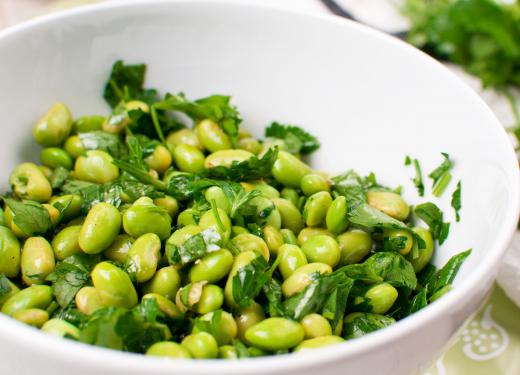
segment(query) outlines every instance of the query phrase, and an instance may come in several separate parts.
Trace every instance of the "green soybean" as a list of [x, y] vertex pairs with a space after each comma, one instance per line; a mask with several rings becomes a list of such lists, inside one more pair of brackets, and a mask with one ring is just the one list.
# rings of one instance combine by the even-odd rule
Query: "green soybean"
[[158, 294], [163, 296], [173, 301], [175, 298], [176, 294], [180, 287], [181, 283], [181, 276], [179, 272], [175, 267], [171, 266], [165, 266], [167, 267], [160, 268], [154, 275], [147, 283], [143, 285], [143, 290], [145, 294], [151, 293]]
[[33, 130], [33, 136], [37, 143], [45, 147], [58, 146], [63, 142], [72, 130], [72, 114], [66, 105], [62, 103], [55, 103], [36, 124]]
[[106, 152], [99, 150], [89, 150], [83, 155], [77, 157], [74, 167], [74, 176], [78, 179], [100, 184], [115, 181], [119, 176], [119, 168], [113, 164], [113, 158]]
[[338, 263], [340, 259], [340, 249], [338, 244], [335, 239], [329, 236], [325, 235], [317, 235], [312, 237], [303, 244], [301, 248], [307, 259], [311, 262], [318, 262], [327, 264], [332, 267], [335, 267]]
[[304, 330], [306, 340], [315, 338], [319, 337], [332, 335], [332, 329], [330, 324], [328, 320], [321, 315], [314, 313], [307, 315], [302, 319], [300, 323]]
[[429, 230], [421, 227], [416, 227], [412, 230], [424, 241], [424, 247], [420, 247], [417, 243], [419, 255], [418, 257], [412, 257], [411, 254], [408, 254], [407, 259], [411, 262], [415, 272], [418, 273], [429, 263], [433, 256], [434, 249], [434, 245], [433, 238]]
[[158, 342], [149, 347], [147, 351], [146, 350], [146, 355], [150, 356], [163, 357], [167, 357], [181, 359], [188, 359], [192, 358], [188, 350], [179, 344], [174, 342], [168, 341]]
[[209, 253], [191, 267], [189, 273], [189, 279], [191, 283], [205, 280], [209, 283], [216, 283], [226, 276], [231, 268], [233, 263], [233, 255], [228, 249], [220, 249], [219, 250]]
[[298, 268], [283, 282], [282, 287], [282, 293], [286, 298], [304, 290], [312, 281], [312, 275], [317, 272], [321, 274], [328, 274], [332, 272], [331, 266], [323, 263], [309, 263]]
[[12, 315], [16, 312], [21, 310], [33, 308], [46, 309], [51, 303], [53, 299], [52, 287], [45, 285], [32, 285], [27, 288], [21, 290], [12, 296], [3, 304], [1, 312], [8, 315]]
[[409, 216], [410, 210], [408, 205], [400, 195], [392, 192], [382, 191], [369, 191], [367, 194], [367, 200], [369, 205], [398, 220], [405, 220]]
[[294, 156], [287, 152], [280, 150], [277, 159], [274, 164], [272, 170], [273, 177], [280, 183], [288, 187], [299, 188], [303, 177], [311, 172], [310, 167]]
[[329, 192], [324, 191], [320, 191], [310, 196], [307, 200], [304, 207], [303, 214], [303, 218], [307, 226], [319, 226], [322, 224], [324, 224], [327, 212], [332, 203], [332, 198]]
[[9, 181], [15, 194], [22, 199], [27, 199], [39, 202], [45, 202], [49, 200], [52, 194], [52, 187], [47, 179], [36, 165], [32, 163], [22, 163], [13, 170], [10, 176]]
[[66, 169], [71, 170], [73, 165], [73, 160], [71, 156], [64, 150], [60, 148], [56, 147], [48, 147], [50, 148], [45, 148], [41, 151], [40, 155], [40, 159], [43, 165], [53, 169], [58, 167], [62, 167]]
[[251, 344], [262, 349], [270, 351], [283, 350], [293, 348], [302, 342], [304, 338], [304, 331], [302, 326], [298, 323], [288, 319], [276, 317], [272, 317], [264, 320], [248, 328], [245, 334], [245, 336]]
[[327, 336], [323, 336], [305, 340], [299, 344], [295, 349], [294, 347], [294, 352], [298, 352], [306, 350], [315, 349], [324, 347], [337, 344], [342, 342], [345, 340], [339, 336], [329, 335]]
[[39, 284], [43, 283], [48, 275], [54, 271], [55, 267], [55, 261], [53, 249], [46, 239], [42, 237], [30, 237], [25, 242], [21, 254], [21, 260], [20, 264], [22, 273], [22, 280], [26, 285]]
[[231, 142], [229, 138], [225, 133], [220, 127], [220, 126], [211, 120], [206, 119], [199, 122], [196, 127], [195, 131], [200, 142], [204, 147], [211, 152], [217, 152], [215, 151], [230, 149], [231, 147]]
[[288, 278], [293, 274], [295, 270], [308, 263], [307, 259], [304, 253], [298, 246], [289, 244], [284, 244], [279, 249], [279, 255], [280, 259], [279, 263], [278, 268], [284, 280]]
[[126, 233], [133, 237], [138, 237], [144, 234], [153, 233], [157, 235], [161, 240], [165, 240], [170, 235], [171, 227], [171, 218], [165, 209], [159, 207], [154, 204], [151, 198], [143, 197], [135, 201], [131, 207], [124, 212], [123, 217], [123, 227]]
[[339, 265], [347, 265], [361, 262], [371, 251], [373, 244], [372, 238], [369, 233], [359, 230], [352, 230], [343, 233], [337, 237], [341, 253]]
[[310, 196], [318, 192], [330, 192], [330, 182], [326, 178], [319, 174], [308, 174], [303, 176], [300, 183], [300, 187], [302, 191], [306, 196]]
[[327, 211], [325, 220], [326, 226], [329, 231], [335, 235], [337, 235], [343, 232], [348, 228], [349, 224], [347, 217], [347, 202], [345, 196], [339, 196], [333, 200]]
[[128, 269], [132, 270], [135, 275], [137, 282], [142, 283], [151, 279], [155, 273], [160, 259], [161, 241], [157, 235], [153, 233], [146, 233], [137, 238], [128, 251], [127, 260], [126, 259]]
[[138, 299], [136, 291], [128, 275], [122, 270], [116, 266], [108, 262], [101, 262], [96, 265], [91, 274], [92, 281], [94, 286], [99, 293], [102, 303], [107, 306], [111, 306], [131, 308], [137, 304]]
[[293, 233], [297, 234], [302, 230], [304, 225], [303, 218], [299, 210], [289, 201], [285, 199], [281, 198], [277, 198], [272, 200], [280, 214], [281, 218], [281, 228], [290, 229]]
[[59, 260], [63, 260], [68, 257], [82, 252], [78, 242], [79, 236], [81, 229], [81, 225], [76, 225], [72, 226], [66, 227], [59, 231], [56, 235], [52, 240], [51, 244], [54, 252], [55, 258]]
[[41, 328], [41, 331], [52, 335], [60, 337], [64, 337], [69, 336], [75, 339], [79, 339], [80, 333], [79, 329], [73, 325], [63, 320], [59, 319], [51, 319], [44, 324]]
[[103, 251], [103, 255], [109, 260], [120, 263], [125, 263], [127, 258], [129, 250], [132, 246], [134, 239], [126, 234], [119, 234], [115, 239], [109, 247]]
[[184, 172], [195, 173], [201, 173], [204, 169], [204, 165], [205, 159], [204, 155], [198, 148], [191, 146], [187, 144], [182, 144], [175, 147], [173, 151], [173, 157], [175, 164], [179, 170]]
[[187, 350], [193, 358], [206, 359], [216, 358], [218, 354], [218, 344], [213, 336], [205, 332], [199, 332], [197, 333], [193, 333], [185, 337], [181, 342], [181, 346]]
[[8, 277], [12, 278], [17, 276], [20, 270], [20, 266], [21, 250], [19, 241], [9, 228], [0, 225], [0, 274], [3, 274]]
[[100, 253], [109, 247], [114, 241], [119, 233], [121, 225], [121, 217], [119, 211], [112, 205], [108, 203], [98, 203], [89, 211], [81, 229], [78, 240], [80, 248], [87, 254], [96, 254]]

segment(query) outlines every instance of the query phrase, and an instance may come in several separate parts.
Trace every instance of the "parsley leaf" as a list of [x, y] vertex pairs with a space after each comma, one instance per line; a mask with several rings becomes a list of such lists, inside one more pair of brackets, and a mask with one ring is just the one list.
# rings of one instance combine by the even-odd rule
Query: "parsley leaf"
[[458, 223], [460, 220], [460, 212], [459, 212], [461, 208], [461, 182], [460, 179], [457, 185], [456, 190], [453, 192], [451, 200], [451, 205], [454, 210], [455, 210], [456, 220]]
[[445, 153], [441, 153], [444, 158], [443, 162], [433, 171], [428, 175], [432, 179], [432, 183], [433, 193], [435, 197], [440, 197], [450, 182], [452, 177], [450, 171], [453, 166], [453, 162], [450, 158], [449, 154]]
[[347, 278], [337, 284], [334, 290], [327, 299], [323, 308], [321, 312], [321, 315], [330, 321], [333, 332], [334, 332], [336, 328], [343, 318], [346, 309], [347, 303], [348, 298], [353, 285], [353, 279]]
[[240, 306], [244, 308], [250, 305], [258, 295], [269, 278], [266, 272], [268, 268], [268, 264], [260, 253], [255, 259], [246, 265], [238, 269], [232, 280], [232, 288], [233, 300]]
[[309, 154], [319, 149], [320, 145], [318, 139], [301, 128], [293, 125], [284, 125], [274, 121], [270, 126], [265, 129], [265, 136], [284, 140], [287, 151], [294, 154], [302, 154], [304, 155]]
[[438, 270], [433, 278], [429, 281], [428, 286], [429, 292], [429, 296], [431, 296], [438, 292], [442, 289], [452, 284], [461, 266], [466, 259], [471, 253], [471, 249], [470, 249], [456, 255], [449, 259], [445, 266]]
[[282, 316], [282, 318], [285, 314], [285, 310], [282, 302], [282, 292], [280, 282], [274, 278], [270, 278], [263, 286], [263, 292], [267, 300], [267, 311], [271, 317]]
[[47, 276], [47, 280], [52, 282], [53, 293], [58, 303], [61, 307], [65, 307], [71, 304], [79, 290], [89, 282], [89, 273], [96, 262], [92, 259], [96, 259], [83, 254], [76, 254], [57, 264], [54, 272]]
[[257, 156], [253, 156], [246, 160], [239, 162], [233, 161], [230, 167], [218, 166], [212, 168], [208, 168], [205, 173], [207, 177], [221, 180], [242, 181], [247, 181], [261, 179], [270, 176], [273, 165], [277, 159], [278, 151], [278, 147], [273, 147], [268, 150], [263, 157], [259, 158]]
[[8, 295], [12, 290], [12, 288], [7, 277], [5, 275], [1, 274], [0, 275], [0, 301], [1, 299], [1, 298]]
[[47, 209], [37, 202], [28, 200], [24, 201], [17, 201], [10, 198], [4, 198], [4, 201], [12, 212], [13, 216], [13, 221], [20, 229], [23, 232], [28, 236], [40, 235], [44, 234], [52, 228], [52, 223]]
[[119, 104], [122, 100], [133, 98], [137, 98], [139, 94], [143, 91], [143, 87], [146, 73], [146, 64], [125, 65], [122, 60], [118, 60], [114, 64], [108, 81], [105, 86], [103, 96], [109, 105], [113, 108]]
[[127, 151], [125, 146], [118, 135], [105, 132], [106, 131], [93, 131], [95, 132], [79, 133], [79, 136], [83, 145], [86, 150], [99, 150], [104, 151], [108, 153], [113, 157], [117, 159], [122, 157], [126, 155]]
[[68, 180], [61, 188], [62, 191], [67, 194], [75, 194], [80, 195], [83, 199], [83, 211], [86, 212], [96, 204], [102, 202], [110, 203], [116, 207], [120, 206], [122, 202], [121, 196], [122, 190], [121, 186], [117, 183], [106, 183], [100, 185], [79, 180]]
[[218, 250], [220, 248], [219, 244], [222, 238], [214, 227], [209, 227], [203, 231], [190, 237], [181, 245], [177, 246], [170, 242], [166, 242], [166, 255], [170, 264], [178, 264], [185, 265], [195, 261], [196, 260], [201, 258], [210, 252]]
[[52, 174], [49, 180], [50, 183], [52, 188], [55, 189], [59, 188], [64, 184], [68, 177], [70, 172], [66, 168], [59, 166], [58, 167], [54, 169]]
[[345, 323], [343, 330], [343, 337], [347, 339], [351, 339], [360, 337], [375, 331], [386, 327], [394, 323], [395, 323], [395, 319], [388, 316], [376, 314], [368, 313], [359, 313], [352, 319]]
[[442, 244], [448, 236], [450, 224], [443, 221], [443, 213], [435, 204], [430, 202], [426, 202], [415, 207], [414, 211], [416, 216], [425, 222], [429, 227], [432, 233], [433, 237], [439, 241], [439, 244]]

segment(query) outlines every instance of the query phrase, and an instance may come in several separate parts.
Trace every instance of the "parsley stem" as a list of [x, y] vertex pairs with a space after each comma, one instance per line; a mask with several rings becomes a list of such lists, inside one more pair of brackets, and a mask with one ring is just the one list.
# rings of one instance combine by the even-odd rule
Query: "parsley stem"
[[163, 144], [164, 142], [165, 144], [165, 139], [159, 122], [156, 110], [155, 105], [152, 105], [151, 108], [151, 115], [154, 126], [159, 138]]
[[448, 172], [444, 172], [438, 180], [434, 187], [433, 191], [433, 195], [437, 197], [440, 197], [445, 190], [446, 188], [449, 184], [452, 178], [452, 174]]
[[221, 220], [218, 210], [218, 208], [214, 199], [210, 200], [210, 203], [213, 215], [218, 226], [221, 232], [223, 233], [227, 230]]

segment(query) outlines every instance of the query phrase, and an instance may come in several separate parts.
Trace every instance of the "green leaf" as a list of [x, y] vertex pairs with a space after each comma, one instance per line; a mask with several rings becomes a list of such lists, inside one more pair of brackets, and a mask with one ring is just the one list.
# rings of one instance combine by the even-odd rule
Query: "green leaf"
[[109, 105], [113, 108], [121, 101], [136, 98], [143, 90], [146, 71], [146, 64], [125, 65], [122, 60], [119, 60], [114, 63], [109, 79], [105, 86], [103, 96]]
[[61, 188], [62, 191], [67, 194], [79, 194], [83, 199], [83, 211], [86, 212], [91, 208], [98, 203], [103, 202], [109, 203], [117, 207], [121, 206], [122, 200], [121, 195], [123, 191], [121, 186], [117, 183], [108, 183], [100, 185], [78, 180], [68, 180]]
[[311, 283], [302, 291], [290, 297], [284, 301], [284, 307], [287, 315], [293, 319], [298, 321], [309, 314], [321, 311], [325, 305], [329, 296], [341, 285], [345, 286], [349, 283], [348, 279], [344, 273], [334, 273], [326, 275], [321, 275], [318, 271], [311, 276]]
[[58, 167], [54, 169], [52, 174], [49, 180], [50, 183], [52, 188], [55, 189], [59, 188], [64, 184], [68, 177], [70, 172], [66, 168], [59, 166]]
[[54, 295], [58, 303], [62, 307], [66, 307], [70, 305], [78, 291], [89, 282], [89, 274], [97, 262], [100, 262], [100, 257], [95, 257], [84, 254], [75, 254], [58, 263], [53, 273], [47, 276], [46, 280], [51, 281]]
[[126, 155], [127, 151], [125, 146], [118, 135], [105, 132], [106, 131], [95, 131], [93, 132], [79, 133], [79, 136], [83, 145], [86, 150], [99, 150], [104, 151], [110, 154], [114, 158], [118, 159]]
[[38, 202], [27, 200], [22, 202], [14, 200], [10, 198], [4, 198], [4, 201], [12, 212], [13, 216], [13, 221], [27, 236], [42, 235], [44, 234], [52, 228], [52, 223], [48, 211]]
[[456, 217], [456, 221], [459, 222], [460, 220], [461, 199], [461, 183], [460, 179], [457, 185], [456, 190], [453, 192], [451, 200], [451, 205], [452, 207], [455, 211]]
[[433, 171], [428, 175], [433, 181], [432, 183], [432, 187], [434, 187], [445, 173], [449, 172], [453, 166], [453, 162], [450, 158], [449, 154], [445, 153], [441, 153], [444, 158], [443, 162]]
[[353, 280], [349, 278], [337, 284], [334, 290], [327, 299], [323, 308], [320, 314], [331, 322], [332, 331], [335, 332], [337, 326], [339, 325], [343, 318], [347, 304], [348, 296], [349, 298], [350, 291], [353, 285]]
[[466, 259], [471, 253], [471, 248], [454, 256], [447, 262], [445, 266], [438, 270], [434, 278], [430, 281], [428, 285], [429, 291], [429, 296], [434, 294], [443, 288], [452, 284], [461, 266]]
[[282, 317], [285, 315], [285, 311], [284, 307], [282, 303], [282, 294], [280, 282], [274, 278], [270, 278], [263, 286], [263, 292], [267, 300], [267, 312], [270, 317], [274, 317], [278, 316]]
[[318, 139], [298, 126], [281, 124], [277, 122], [273, 122], [270, 126], [265, 129], [265, 136], [284, 140], [287, 151], [294, 154], [302, 154], [304, 155], [309, 154], [319, 149], [320, 145]]
[[253, 156], [246, 160], [239, 162], [233, 161], [230, 167], [220, 166], [207, 169], [205, 173], [206, 177], [222, 180], [228, 180], [240, 182], [261, 179], [270, 176], [273, 165], [277, 158], [278, 152], [277, 146], [269, 149], [263, 157], [259, 158], [257, 156]]
[[383, 247], [384, 251], [389, 252], [398, 252], [406, 247], [408, 239], [406, 236], [398, 236], [390, 239], [389, 237], [385, 236], [383, 238]]
[[12, 289], [8, 279], [5, 275], [1, 274], [0, 275], [0, 298], [7, 295], [11, 292]]
[[185, 265], [193, 262], [201, 258], [210, 252], [218, 250], [220, 247], [219, 245], [222, 238], [214, 227], [210, 227], [197, 234], [190, 237], [181, 245], [177, 246], [167, 242], [166, 247], [166, 254], [170, 264], [178, 264]]
[[426, 202], [415, 207], [414, 211], [416, 216], [425, 222], [429, 227], [432, 234], [434, 238], [438, 239], [439, 243], [442, 244], [447, 237], [449, 232], [449, 223], [443, 223], [443, 213], [435, 204], [430, 202]]
[[232, 288], [233, 300], [240, 306], [244, 308], [249, 306], [259, 294], [269, 277], [266, 273], [268, 265], [263, 256], [259, 254], [257, 258], [256, 258], [248, 264], [238, 269], [237, 273], [233, 276], [232, 283]]
[[421, 168], [418, 160], [417, 159], [413, 159], [413, 161], [408, 155], [405, 160], [405, 165], [409, 165], [413, 164], [413, 165], [415, 172], [415, 176], [412, 180], [420, 196], [424, 196], [424, 186]]
[[347, 339], [351, 339], [360, 337], [375, 331], [386, 327], [394, 323], [395, 323], [395, 319], [388, 316], [376, 314], [368, 313], [357, 313], [355, 317], [352, 321], [345, 322], [343, 330], [343, 337]]

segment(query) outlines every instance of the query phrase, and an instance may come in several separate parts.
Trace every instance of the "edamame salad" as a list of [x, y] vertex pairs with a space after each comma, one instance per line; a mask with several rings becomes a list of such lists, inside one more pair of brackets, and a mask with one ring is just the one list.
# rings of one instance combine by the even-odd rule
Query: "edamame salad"
[[[108, 348], [154, 356], [201, 359], [237, 359], [311, 350], [359, 338], [413, 314], [446, 293], [470, 249], [455, 256], [441, 269], [430, 264], [437, 243], [443, 243], [450, 230], [443, 213], [433, 202], [405, 202], [398, 189], [381, 185], [372, 174], [363, 177], [351, 169], [334, 177], [307, 164], [304, 158], [321, 147], [317, 138], [299, 127], [275, 122], [266, 127], [264, 140], [257, 139], [241, 126], [241, 117], [228, 96], [215, 95], [192, 101], [182, 94], [162, 94], [144, 86], [146, 65], [127, 65], [120, 61], [114, 64], [103, 94], [112, 112], [107, 116], [94, 115], [74, 117], [66, 104], [55, 103], [34, 126], [32, 135], [41, 148], [39, 163], [25, 162], [13, 168], [9, 181], [12, 190], [4, 195], [0, 220], [0, 312], [51, 335]], [[436, 197], [445, 191], [453, 163], [446, 153], [442, 164], [430, 174]], [[417, 173], [413, 180], [421, 196], [425, 191], [418, 160], [406, 157], [406, 161]], [[461, 182], [451, 197], [459, 221]]]

